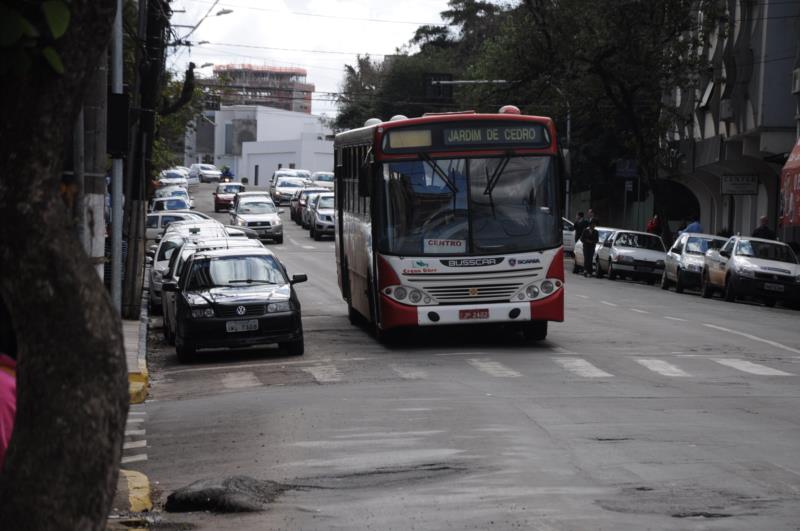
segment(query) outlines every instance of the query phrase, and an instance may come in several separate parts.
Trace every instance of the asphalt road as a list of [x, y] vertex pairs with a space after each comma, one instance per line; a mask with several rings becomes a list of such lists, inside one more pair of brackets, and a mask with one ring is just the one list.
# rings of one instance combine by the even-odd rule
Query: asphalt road
[[[207, 352], [193, 365], [180, 365], [160, 337], [159, 320], [153, 317], [150, 340], [151, 398], [146, 404], [147, 459], [135, 464], [156, 484], [161, 503], [171, 491], [199, 479], [239, 475], [282, 482], [289, 487], [264, 513], [217, 515], [204, 512], [159, 515], [164, 526], [190, 525], [200, 529], [530, 529], [549, 530], [800, 529], [800, 311], [702, 299], [695, 293], [678, 294], [640, 283], [589, 279], [567, 273], [566, 322], [551, 325], [547, 341], [532, 345], [493, 329], [436, 330], [388, 348], [378, 343], [365, 331], [349, 324], [336, 282], [332, 241], [314, 242], [287, 217], [285, 244], [272, 246], [292, 274], [307, 273], [310, 281], [297, 287], [303, 306], [306, 355], [292, 359], [276, 349]], [[201, 185], [194, 195], [198, 208], [209, 212], [211, 185]]]

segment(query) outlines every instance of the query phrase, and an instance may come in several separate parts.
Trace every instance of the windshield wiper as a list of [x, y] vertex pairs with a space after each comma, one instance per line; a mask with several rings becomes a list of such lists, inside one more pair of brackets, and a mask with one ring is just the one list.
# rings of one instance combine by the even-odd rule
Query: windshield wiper
[[277, 284], [277, 283], [269, 281], [264, 280], [250, 279], [235, 279], [228, 282], [231, 284], [237, 283], [256, 284]]
[[511, 155], [507, 154], [501, 161], [497, 166], [491, 176], [489, 175], [488, 168], [485, 168], [486, 175], [487, 179], [487, 183], [486, 187], [484, 191], [484, 195], [489, 195], [491, 199], [491, 195], [499, 179], [505, 168], [510, 161]]
[[420, 158], [427, 163], [436, 174], [443, 180], [445, 184], [455, 196], [458, 192], [454, 182], [450, 180], [449, 176], [440, 168], [436, 161], [431, 158], [427, 153], [421, 153]]

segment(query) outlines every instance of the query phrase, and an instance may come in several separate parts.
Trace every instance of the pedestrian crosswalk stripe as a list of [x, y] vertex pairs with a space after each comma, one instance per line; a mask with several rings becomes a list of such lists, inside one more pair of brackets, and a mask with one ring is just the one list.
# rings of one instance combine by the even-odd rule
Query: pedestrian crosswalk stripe
[[318, 365], [313, 367], [302, 368], [302, 370], [312, 375], [319, 383], [329, 383], [342, 381], [342, 374], [334, 365]]
[[135, 424], [144, 422], [145, 420], [144, 418], [140, 418], [136, 417], [138, 418], [128, 418], [126, 421], [127, 424]]
[[715, 362], [747, 373], [766, 376], [793, 376], [793, 374], [769, 367], [744, 360], [736, 359], [714, 359]]
[[125, 436], [144, 436], [146, 432], [147, 431], [143, 429], [141, 430], [126, 430], [124, 433]]
[[123, 446], [123, 450], [133, 449], [146, 447], [146, 440], [138, 440], [140, 441], [135, 441], [125, 442]]
[[479, 370], [495, 377], [519, 377], [523, 376], [522, 374], [505, 366], [498, 362], [486, 359], [480, 359], [474, 358], [468, 360], [468, 363]]
[[407, 379], [426, 379], [428, 375], [426, 371], [424, 370], [408, 366], [395, 365], [391, 365], [391, 369], [396, 373], [402, 378]]
[[650, 370], [665, 376], [672, 377], [689, 377], [690, 375], [681, 369], [663, 360], [653, 359], [636, 359], [637, 362]]
[[137, 454], [139, 455], [127, 456], [122, 457], [121, 462], [123, 464], [136, 462], [145, 461], [148, 459], [147, 454]]
[[244, 371], [242, 372], [230, 372], [225, 374], [222, 379], [223, 386], [228, 389], [239, 389], [257, 387], [262, 385], [253, 372], [249, 371]]
[[564, 357], [553, 358], [553, 360], [567, 370], [582, 377], [591, 378], [602, 378], [613, 377], [613, 375], [602, 370], [582, 358]]

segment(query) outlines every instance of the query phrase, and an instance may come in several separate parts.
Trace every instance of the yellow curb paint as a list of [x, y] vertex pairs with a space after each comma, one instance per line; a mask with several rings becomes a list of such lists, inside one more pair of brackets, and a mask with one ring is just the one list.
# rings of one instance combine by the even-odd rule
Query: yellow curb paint
[[119, 473], [123, 474], [127, 482], [129, 499], [130, 511], [138, 513], [152, 510], [152, 504], [149, 480], [146, 475], [136, 471], [121, 469]]
[[130, 404], [139, 404], [144, 402], [147, 397], [147, 387], [146, 383], [139, 382], [133, 381], [129, 379], [129, 384]]

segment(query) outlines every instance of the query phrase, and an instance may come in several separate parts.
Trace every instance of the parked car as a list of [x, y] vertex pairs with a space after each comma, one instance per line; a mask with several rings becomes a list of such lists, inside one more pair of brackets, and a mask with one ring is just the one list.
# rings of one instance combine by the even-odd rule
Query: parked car
[[153, 240], [159, 237], [164, 231], [167, 226], [172, 223], [177, 221], [196, 220], [202, 219], [203, 214], [192, 211], [174, 211], [170, 210], [151, 213], [147, 214], [146, 223], [146, 240]]
[[156, 249], [148, 251], [148, 255], [151, 255], [153, 260], [149, 271], [149, 295], [148, 306], [150, 311], [154, 313], [160, 313], [162, 308], [162, 276], [168, 268], [170, 257], [182, 244], [185, 238], [184, 234], [174, 233], [166, 237], [161, 239]]
[[179, 361], [186, 362], [192, 359], [199, 348], [232, 348], [277, 343], [291, 355], [303, 355], [304, 345], [300, 303], [293, 286], [307, 279], [306, 275], [296, 275], [289, 280], [285, 267], [269, 249], [227, 249], [194, 253], [182, 267], [179, 282], [166, 282], [163, 289], [176, 293], [175, 318], [175, 346]]
[[685, 288], [699, 288], [701, 284], [701, 279], [705, 258], [705, 253], [710, 249], [720, 249], [725, 243], [727, 238], [701, 233], [688, 233], [684, 232], [676, 240], [666, 254], [664, 271], [661, 281], [661, 288], [667, 290], [673, 283], [677, 293], [682, 293]]
[[611, 281], [620, 276], [646, 280], [648, 284], [653, 284], [663, 275], [666, 251], [662, 240], [659, 236], [644, 232], [624, 230], [617, 230], [606, 239], [597, 253], [598, 277], [606, 273]]
[[268, 191], [246, 191], [237, 193], [234, 197], [230, 209], [231, 211], [236, 209], [240, 201], [247, 200], [250, 198], [258, 198], [270, 202], [274, 204], [271, 196]]
[[231, 211], [232, 224], [236, 226], [245, 227], [255, 230], [258, 234], [260, 239], [270, 239], [279, 244], [283, 243], [283, 229], [282, 222], [279, 216], [280, 212], [271, 201], [267, 201], [257, 197], [239, 201], [235, 209]]
[[[248, 248], [263, 249], [263, 245], [257, 240], [226, 238], [209, 238], [204, 236], [184, 237], [181, 244], [171, 255], [167, 266], [162, 275], [162, 282], [177, 282], [179, 278], [179, 273], [185, 262], [195, 252], [223, 249], [244, 249]], [[174, 344], [175, 316], [175, 292], [162, 292], [162, 307], [164, 332], [165, 340], [170, 344]]]
[[201, 182], [209, 182], [220, 181], [221, 177], [221, 172], [217, 167], [212, 164], [195, 163], [190, 167], [189, 172], [190, 177], [196, 177]]
[[307, 184], [307, 180], [299, 177], [279, 177], [270, 189], [271, 197], [277, 206], [283, 202], [289, 202], [294, 194], [297, 190], [305, 188]]
[[181, 172], [173, 170], [164, 170], [159, 174], [158, 181], [160, 188], [170, 186], [179, 186], [185, 189], [188, 187], [188, 178]]
[[177, 197], [182, 198], [187, 201], [190, 206], [190, 208], [194, 209], [194, 202], [192, 197], [190, 196], [185, 188], [178, 186], [172, 185], [157, 189], [154, 194], [154, 198], [173, 197]]
[[[596, 227], [598, 234], [598, 242], [595, 247], [594, 258], [594, 265], [593, 270], [596, 274], [598, 270], [597, 261], [598, 253], [606, 238], [618, 229], [607, 227]], [[579, 239], [575, 242], [574, 249], [574, 258], [573, 273], [577, 274], [582, 272], [585, 268], [583, 248], [583, 244]]]
[[151, 199], [148, 210], [150, 212], [154, 212], [170, 210], [190, 210], [190, 206], [186, 199], [178, 197], [166, 197], [164, 198], [157, 198]]
[[335, 178], [333, 172], [327, 172], [320, 171], [311, 173], [311, 180], [313, 186], [326, 188], [326, 189], [333, 190], [335, 185]]
[[272, 176], [270, 178], [267, 188], [271, 190], [273, 188], [279, 177], [294, 177], [303, 179], [307, 181], [307, 184], [311, 184], [311, 172], [307, 170], [287, 168], [282, 168], [273, 172]]
[[302, 215], [302, 211], [306, 206], [307, 196], [312, 193], [319, 193], [328, 191], [326, 188], [312, 187], [298, 190], [291, 199], [290, 204], [290, 218], [298, 224], [301, 224]]
[[245, 192], [246, 188], [240, 183], [227, 183], [218, 185], [216, 189], [212, 194], [214, 198], [214, 212], [229, 210], [233, 201], [234, 197], [237, 193]]
[[565, 252], [570, 254], [574, 253], [575, 241], [576, 237], [574, 228], [574, 224], [569, 220], [565, 218], [562, 218], [562, 236], [563, 248]]
[[701, 284], [702, 296], [709, 299], [715, 291], [722, 291], [726, 301], [733, 302], [738, 298], [749, 297], [760, 299], [768, 306], [774, 306], [777, 300], [781, 300], [796, 303], [800, 301], [800, 265], [797, 257], [789, 245], [777, 241], [741, 236], [733, 236], [719, 249], [710, 249], [705, 253]]
[[316, 196], [314, 201], [309, 209], [309, 217], [310, 221], [309, 228], [309, 234], [313, 239], [318, 241], [324, 236], [334, 236], [334, 222], [335, 202], [333, 193], [321, 193]]

